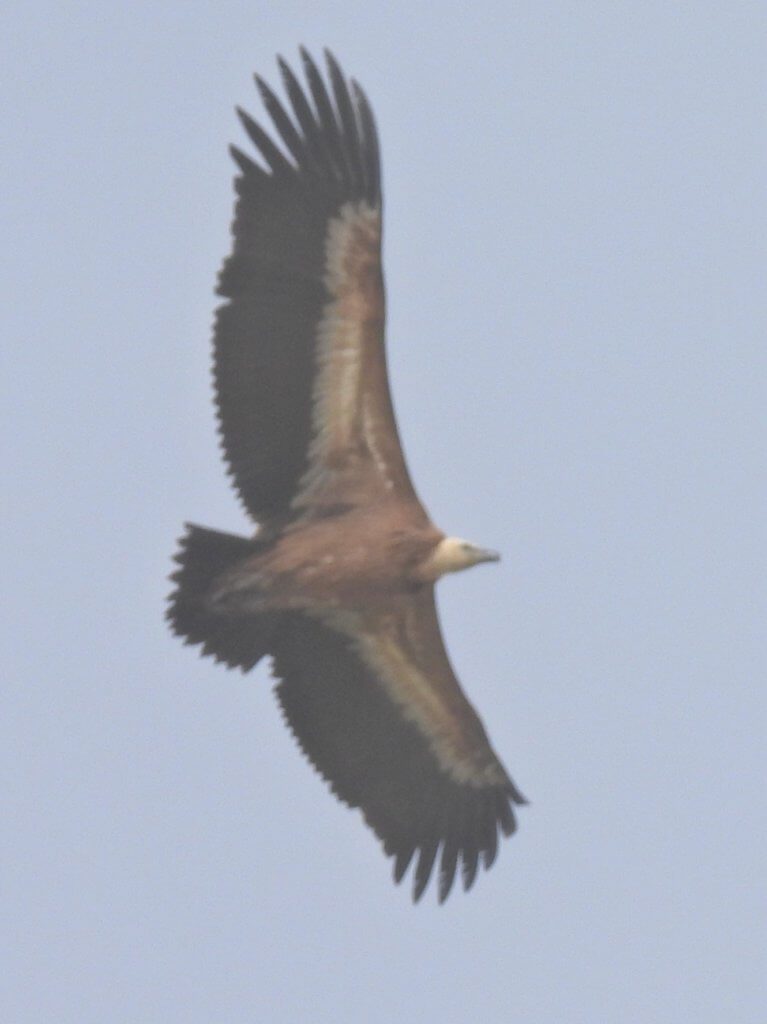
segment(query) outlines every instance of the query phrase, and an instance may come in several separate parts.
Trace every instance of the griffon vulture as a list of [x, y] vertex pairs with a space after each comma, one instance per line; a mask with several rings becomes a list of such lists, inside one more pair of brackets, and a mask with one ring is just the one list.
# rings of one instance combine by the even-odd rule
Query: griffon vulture
[[358, 83], [346, 80], [333, 56], [327, 53], [327, 84], [310, 55], [301, 50], [307, 88], [284, 61], [278, 61], [290, 108], [257, 76], [256, 83], [274, 126], [277, 142], [244, 111], [237, 112], [261, 159], [259, 164], [234, 147], [231, 152], [239, 168], [233, 249], [220, 273], [214, 341], [214, 381], [223, 453], [236, 490], [258, 528], [249, 539], [188, 525], [180, 543], [167, 616], [174, 632], [224, 664], [247, 671], [269, 654], [284, 715], [303, 751], [340, 800], [360, 811], [393, 860], [397, 882], [414, 859], [413, 897], [419, 899], [438, 860], [438, 899], [447, 897], [459, 865], [465, 889], [473, 884], [480, 860], [487, 869], [495, 860], [499, 831], [508, 836], [516, 829], [513, 805], [525, 802], [492, 749], [482, 723], [461, 690], [445, 651], [435, 606], [434, 585], [441, 575], [499, 559], [495, 553], [445, 534], [433, 525], [411, 482], [395, 423], [388, 384], [384, 340], [384, 289], [381, 264], [381, 186], [378, 139], [371, 108]]

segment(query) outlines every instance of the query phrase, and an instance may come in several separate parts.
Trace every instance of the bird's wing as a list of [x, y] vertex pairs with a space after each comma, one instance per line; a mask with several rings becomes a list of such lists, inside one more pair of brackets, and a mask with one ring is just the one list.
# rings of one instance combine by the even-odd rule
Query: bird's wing
[[278, 696], [287, 720], [302, 749], [341, 800], [362, 810], [365, 819], [382, 841], [387, 854], [395, 858], [395, 880], [400, 881], [415, 853], [414, 899], [418, 899], [425, 888], [440, 850], [439, 897], [442, 902], [449, 892], [460, 860], [465, 889], [473, 884], [480, 857], [488, 868], [496, 857], [498, 830], [509, 836], [516, 828], [512, 804], [525, 802], [494, 753], [479, 718], [461, 690], [449, 662], [442, 640], [432, 588], [426, 589], [398, 601], [389, 612], [363, 622], [358, 616], [340, 615], [319, 620], [297, 615], [284, 627], [273, 649]]
[[329, 90], [308, 53], [301, 51], [309, 89], [304, 88], [284, 61], [279, 62], [291, 110], [287, 110], [260, 77], [255, 79], [283, 149], [242, 110], [239, 115], [264, 164], [260, 167], [237, 149], [231, 150], [239, 168], [233, 250], [222, 268], [218, 290], [227, 301], [216, 311], [214, 376], [224, 455], [242, 501], [255, 519], [306, 514], [332, 506], [379, 500], [389, 492], [416, 500], [398, 436], [389, 390], [384, 345], [384, 290], [381, 265], [381, 192], [378, 142], [372, 111], [357, 83], [348, 84], [333, 57], [327, 53]]

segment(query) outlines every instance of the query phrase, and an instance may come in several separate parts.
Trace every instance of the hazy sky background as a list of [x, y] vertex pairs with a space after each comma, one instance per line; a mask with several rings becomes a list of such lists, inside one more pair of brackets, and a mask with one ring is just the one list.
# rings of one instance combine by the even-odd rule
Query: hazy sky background
[[[765, 527], [767, 7], [762, 3], [373, 3], [133, 3], [15, 3], [3, 17], [1, 125], [4, 549], [1, 890], [3, 925], [0, 1019], [11, 1024], [510, 1022], [529, 1024], [764, 1024], [767, 926], [765, 775]], [[171, 556], [184, 519], [238, 532], [248, 528], [222, 472], [214, 432], [208, 369], [214, 276], [229, 245], [233, 169], [225, 146], [243, 140], [232, 106], [260, 112], [251, 72], [276, 80], [274, 53], [294, 57], [301, 41], [317, 52], [327, 43], [368, 90], [383, 141], [391, 372], [401, 429], [418, 488], [439, 525], [504, 552], [504, 562], [444, 581], [439, 604], [454, 664], [512, 774], [532, 802], [493, 870], [439, 909], [431, 890], [415, 909], [360, 817], [337, 804], [300, 756], [279, 717], [265, 666], [248, 677], [226, 672], [169, 637], [162, 619]]]

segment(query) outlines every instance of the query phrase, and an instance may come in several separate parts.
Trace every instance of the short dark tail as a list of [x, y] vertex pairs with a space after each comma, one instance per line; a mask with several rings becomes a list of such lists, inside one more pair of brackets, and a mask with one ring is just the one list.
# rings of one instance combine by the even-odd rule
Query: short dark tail
[[179, 543], [179, 549], [174, 557], [180, 568], [170, 577], [177, 585], [170, 596], [166, 617], [173, 632], [189, 644], [202, 644], [202, 655], [209, 655], [231, 667], [240, 667], [244, 672], [250, 669], [268, 652], [269, 644], [276, 625], [277, 615], [273, 613], [245, 615], [213, 610], [208, 599], [213, 583], [222, 573], [258, 550], [258, 542], [186, 523], [186, 531]]

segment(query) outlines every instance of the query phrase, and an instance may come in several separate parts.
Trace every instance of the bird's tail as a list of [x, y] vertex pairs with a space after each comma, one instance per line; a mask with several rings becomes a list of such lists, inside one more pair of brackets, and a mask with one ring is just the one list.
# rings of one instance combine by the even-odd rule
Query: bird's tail
[[186, 523], [186, 531], [179, 541], [179, 548], [174, 558], [180, 567], [170, 577], [177, 585], [169, 597], [166, 617], [173, 632], [184, 639], [185, 644], [202, 644], [202, 654], [212, 656], [232, 667], [240, 667], [244, 672], [250, 669], [267, 653], [277, 620], [277, 614], [269, 612], [246, 614], [217, 609], [210, 598], [214, 583], [223, 573], [257, 551], [260, 545], [256, 541]]

